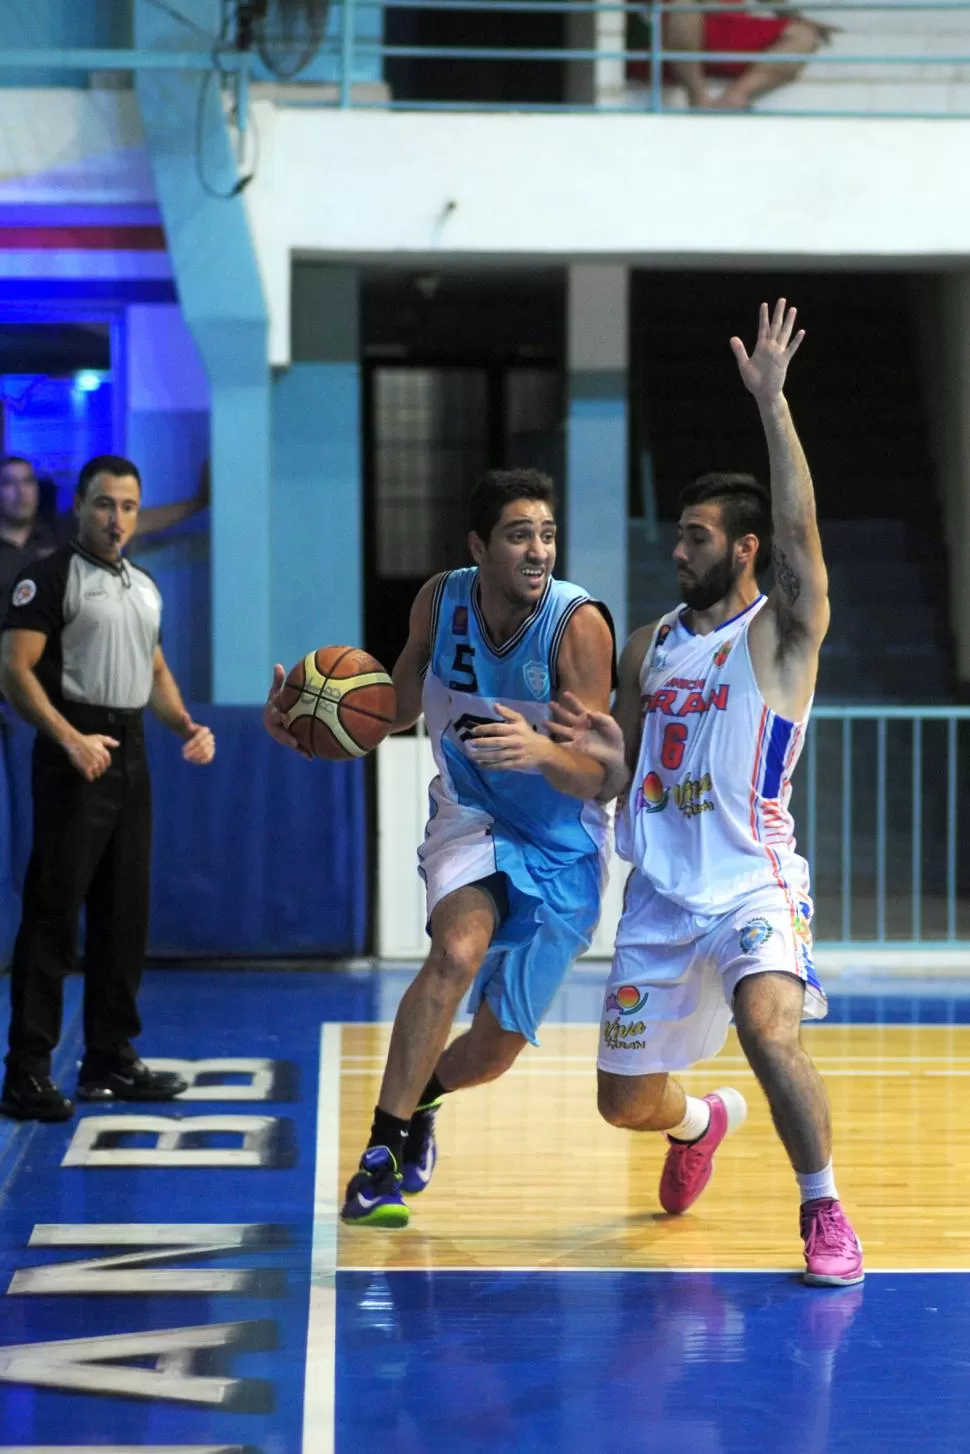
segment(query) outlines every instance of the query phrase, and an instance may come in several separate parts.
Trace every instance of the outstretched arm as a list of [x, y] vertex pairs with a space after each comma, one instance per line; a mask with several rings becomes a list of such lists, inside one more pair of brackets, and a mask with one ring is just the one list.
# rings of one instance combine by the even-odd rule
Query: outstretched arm
[[194, 496], [165, 505], [144, 507], [140, 510], [134, 535], [140, 544], [150, 536], [162, 533], [192, 517], [208, 507], [210, 500], [210, 466], [207, 460], [203, 467], [199, 485]]
[[740, 338], [730, 340], [743, 382], [758, 405], [769, 454], [772, 504], [773, 546], [772, 554], [776, 583], [768, 602], [776, 621], [782, 653], [802, 647], [816, 655], [829, 623], [828, 582], [817, 523], [814, 492], [810, 471], [783, 390], [789, 365], [804, 337], [804, 330], [794, 331], [796, 308], [786, 308], [786, 299], [778, 299], [771, 317], [766, 303], [761, 304], [757, 344], [750, 358]]
[[640, 692], [640, 673], [644, 657], [655, 634], [657, 622], [634, 632], [624, 648], [619, 665], [617, 690], [612, 714], [588, 710], [573, 694], [563, 694], [551, 707], [550, 734], [559, 742], [591, 756], [603, 765], [605, 776], [596, 798], [604, 803], [626, 792], [635, 769], [639, 751], [642, 720]]

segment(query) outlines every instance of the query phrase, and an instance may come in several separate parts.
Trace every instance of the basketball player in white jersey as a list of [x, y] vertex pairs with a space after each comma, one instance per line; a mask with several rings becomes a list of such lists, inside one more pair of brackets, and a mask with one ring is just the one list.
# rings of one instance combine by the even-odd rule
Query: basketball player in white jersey
[[[603, 794], [626, 794], [617, 828], [617, 851], [633, 864], [605, 999], [598, 1062], [599, 1110], [614, 1126], [667, 1133], [669, 1147], [660, 1185], [660, 1203], [670, 1214], [687, 1211], [711, 1179], [714, 1150], [747, 1114], [741, 1094], [726, 1088], [696, 1100], [670, 1074], [719, 1052], [733, 1013], [740, 1044], [762, 1088], [799, 1184], [807, 1282], [846, 1285], [863, 1280], [862, 1249], [838, 1199], [832, 1167], [830, 1117], [825, 1089], [800, 1040], [800, 1020], [825, 1016], [826, 1002], [813, 970], [808, 865], [797, 853], [788, 801], [815, 689], [819, 650], [830, 620], [827, 587], [810, 473], [783, 391], [788, 367], [804, 336], [782, 298], [772, 313], [762, 304], [756, 346], [750, 358], [740, 338], [730, 340], [743, 382], [758, 404], [770, 458], [771, 496], [750, 476], [706, 475], [684, 492], [675, 559], [684, 604], [633, 634], [624, 650], [613, 717], [554, 704], [561, 739], [601, 759], [608, 769]], [[776, 584], [767, 598], [759, 590], [757, 576], [771, 554]]]

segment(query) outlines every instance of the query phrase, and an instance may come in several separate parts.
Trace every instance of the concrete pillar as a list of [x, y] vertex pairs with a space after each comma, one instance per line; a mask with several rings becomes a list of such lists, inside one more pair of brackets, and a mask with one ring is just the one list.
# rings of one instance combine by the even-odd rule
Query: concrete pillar
[[273, 387], [273, 499], [272, 522], [273, 596], [273, 658], [290, 666], [311, 649], [328, 644], [360, 645], [363, 641], [361, 392], [358, 333], [358, 276], [355, 267], [296, 262], [292, 274], [292, 364], [275, 377]]
[[[148, 70], [136, 73], [136, 89], [183, 312], [201, 355], [211, 390], [212, 509], [211, 513], [212, 693], [217, 704], [254, 704], [264, 701], [271, 653], [270, 480], [270, 380], [268, 360], [268, 316], [257, 262], [242, 198], [231, 193], [238, 176], [217, 80], [210, 81], [200, 119], [200, 76], [196, 73]], [[186, 44], [185, 27], [173, 15], [142, 0], [135, 0], [135, 42], [148, 49], [178, 49]], [[220, 28], [219, 0], [183, 0], [181, 11], [211, 34]]]
[[[144, 484], [143, 503], [151, 507], [191, 499], [199, 488], [210, 447], [210, 390], [198, 350], [178, 304], [137, 304], [126, 309], [126, 439], [124, 452], [138, 464]], [[155, 577], [164, 598], [165, 654], [185, 696], [192, 701], [208, 701], [211, 696], [211, 606], [209, 513], [194, 517], [189, 526], [135, 543], [133, 554]]]
[[566, 492], [567, 567], [569, 576], [607, 604], [613, 615], [620, 645], [626, 639], [627, 621], [628, 372], [628, 269], [621, 264], [571, 264], [568, 275], [568, 402]]
[[566, 68], [566, 100], [570, 105], [615, 107], [623, 104], [626, 92], [625, 61], [615, 57], [626, 49], [626, 14], [621, 10], [599, 3], [594, 11], [568, 13], [566, 20], [566, 44], [570, 50], [593, 51], [600, 53], [597, 59], [570, 61]]

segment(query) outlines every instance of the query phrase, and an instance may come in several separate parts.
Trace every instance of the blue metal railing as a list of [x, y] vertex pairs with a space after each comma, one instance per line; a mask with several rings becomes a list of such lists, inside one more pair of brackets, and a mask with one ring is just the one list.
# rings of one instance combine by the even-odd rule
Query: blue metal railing
[[[335, 0], [323, 45], [311, 64], [295, 78], [289, 100], [299, 103], [299, 82], [314, 84], [305, 104], [363, 108], [463, 111], [599, 112], [665, 111], [665, 84], [672, 65], [689, 61], [755, 63], [765, 61], [764, 52], [686, 51], [665, 47], [663, 17], [674, 11], [779, 17], [785, 10], [750, 0], [655, 0], [631, 4], [618, 0]], [[811, 6], [812, 19], [823, 14], [833, 19], [862, 13], [871, 18], [872, 50], [821, 48], [808, 54], [788, 53], [777, 62], [843, 71], [856, 67], [876, 68], [889, 86], [900, 67], [919, 66], [939, 73], [939, 106], [929, 110], [908, 105], [898, 91], [892, 106], [844, 108], [826, 105], [808, 111], [799, 105], [798, 82], [782, 90], [783, 105], [772, 102], [771, 114], [845, 116], [944, 117], [970, 119], [970, 100], [963, 109], [948, 102], [955, 71], [965, 70], [970, 94], [970, 25], [957, 50], [894, 52], [879, 43], [882, 17], [969, 15], [967, 0], [910, 0], [901, 4], [886, 0], [819, 0]], [[244, 91], [259, 65], [252, 53], [235, 51], [213, 36], [213, 50], [158, 51], [106, 49], [0, 50], [0, 71], [38, 72], [167, 69], [216, 70]], [[542, 45], [441, 45], [386, 42], [386, 19], [394, 12], [446, 16], [476, 13], [491, 20], [506, 17], [561, 18], [568, 32], [570, 21], [586, 22], [586, 44]], [[525, 93], [515, 99], [468, 99], [462, 95], [461, 68], [471, 61], [503, 66], [503, 79]], [[563, 67], [559, 99], [530, 100], [526, 85], [515, 83], [516, 70], [524, 63]], [[379, 82], [400, 62], [436, 63], [440, 68], [433, 95], [421, 96], [421, 82], [408, 82], [406, 96]], [[638, 63], [647, 70], [647, 85], [636, 92], [635, 102], [622, 94], [628, 65]], [[632, 19], [649, 26], [649, 45], [638, 47], [618, 43]], [[605, 66], [611, 70], [608, 83], [600, 86], [595, 76]], [[320, 82], [330, 83], [333, 95], [320, 97]], [[593, 98], [572, 100], [579, 86]]]
[[[614, 0], [469, 0], [383, 0], [383, 12], [478, 12], [490, 15], [531, 15], [597, 18], [618, 17], [621, 25], [632, 17], [650, 20], [650, 48], [618, 48], [615, 35], [603, 45], [505, 46], [390, 44], [375, 40], [355, 41], [355, 13], [370, 6], [367, 0], [342, 0], [335, 31], [328, 37], [327, 46], [339, 46], [340, 72], [337, 105], [403, 109], [630, 112], [630, 104], [596, 98], [582, 105], [563, 96], [560, 101], [463, 99], [457, 83], [453, 99], [354, 95], [355, 67], [362, 62], [437, 61], [443, 66], [480, 61], [506, 64], [512, 76], [517, 62], [550, 63], [577, 69], [607, 62], [621, 68], [635, 62], [649, 67], [649, 84], [640, 109], [664, 112], [664, 85], [671, 64], [688, 61], [746, 63], [764, 62], [764, 52], [680, 51], [664, 47], [662, 16], [674, 11], [776, 15], [780, 12], [747, 0], [694, 0], [658, 0], [653, 4], [628, 5]], [[863, 53], [821, 49], [808, 53], [788, 53], [783, 59], [796, 67], [804, 62], [845, 70], [854, 66], [885, 67], [888, 78], [901, 66], [965, 68], [970, 81], [970, 34], [963, 52], [941, 51], [900, 54], [878, 49], [878, 21], [874, 22], [874, 50]], [[935, 0], [926, 4], [868, 4], [853, 0], [825, 0], [812, 7], [812, 17], [821, 12], [879, 14], [968, 12], [965, 0]], [[945, 89], [953, 76], [940, 77], [940, 108], [935, 111], [915, 110], [899, 104], [890, 111], [864, 106], [852, 109], [820, 108], [813, 112], [799, 110], [797, 88], [790, 91], [791, 107], [773, 106], [773, 113], [841, 115], [970, 116], [970, 112], [947, 108]], [[616, 76], [611, 78], [611, 91], [616, 93]]]
[[[970, 707], [819, 706], [815, 710], [806, 740], [804, 770], [796, 776], [792, 808], [812, 872], [819, 942], [831, 945], [912, 948], [946, 947], [970, 951], [970, 833], [961, 859], [959, 824], [970, 816]], [[961, 760], [967, 764], [961, 782]]]

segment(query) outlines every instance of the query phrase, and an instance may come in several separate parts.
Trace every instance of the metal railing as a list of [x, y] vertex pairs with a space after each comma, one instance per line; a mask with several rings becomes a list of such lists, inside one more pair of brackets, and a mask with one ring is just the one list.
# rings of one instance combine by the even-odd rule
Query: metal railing
[[[629, 113], [632, 109], [655, 113], [685, 109], [676, 99], [669, 105], [671, 67], [683, 62], [750, 64], [765, 61], [765, 52], [679, 51], [665, 46], [663, 17], [673, 11], [777, 17], [785, 10], [753, 0], [655, 0], [631, 4], [616, 0], [334, 0], [324, 41], [311, 63], [287, 83], [289, 104], [411, 110]], [[811, 5], [811, 17], [844, 22], [848, 16], [866, 17], [835, 44], [806, 54], [788, 53], [778, 63], [810, 63], [814, 82], [826, 71], [833, 77], [863, 66], [869, 74], [859, 87], [870, 87], [875, 74], [888, 94], [888, 104], [806, 106], [799, 80], [775, 93], [770, 102], [771, 114], [970, 119], [970, 5], [967, 0], [819, 0]], [[236, 114], [244, 119], [249, 83], [267, 78], [253, 51], [239, 51], [215, 36], [211, 49], [0, 49], [0, 73], [136, 71], [151, 69], [213, 71], [236, 90]], [[514, 44], [514, 24], [507, 27], [501, 44], [436, 44], [388, 42], [388, 23], [395, 12], [446, 17], [475, 12], [488, 21], [560, 17], [559, 36], [550, 45]], [[903, 16], [966, 19], [954, 37], [941, 28], [931, 50], [887, 47], [885, 21]], [[470, 99], [460, 74], [470, 64], [499, 68], [490, 80], [503, 94]], [[536, 99], [534, 81], [521, 81], [522, 65], [560, 67], [556, 85], [537, 88], [559, 92], [554, 98]], [[402, 66], [435, 64], [434, 82], [401, 80]], [[639, 21], [649, 32], [646, 46], [628, 45], [629, 22]], [[907, 67], [926, 68], [933, 82], [893, 79]], [[646, 86], [630, 85], [628, 67], [646, 68]], [[955, 49], [939, 45], [955, 39]], [[929, 88], [934, 103], [924, 103]]]
[[811, 865], [818, 941], [827, 945], [970, 949], [970, 827], [961, 845], [961, 823], [970, 824], [970, 708], [952, 707], [820, 706], [815, 709], [795, 782], [792, 805], [800, 847]]
[[[630, 112], [631, 103], [616, 94], [624, 89], [627, 66], [638, 63], [648, 69], [648, 84], [638, 103], [641, 110], [658, 113], [667, 109], [664, 91], [673, 64], [690, 61], [749, 64], [765, 61], [764, 52], [678, 51], [664, 46], [662, 17], [671, 11], [776, 16], [780, 11], [748, 0], [658, 0], [652, 4], [627, 5], [613, 0], [386, 0], [378, 7], [365, 0], [341, 0], [321, 55], [331, 55], [337, 64], [335, 105], [400, 109]], [[783, 59], [795, 66], [805, 62], [845, 73], [854, 67], [883, 68], [888, 79], [903, 66], [929, 67], [939, 75], [940, 110], [896, 104], [887, 108], [822, 106], [807, 110], [800, 106], [797, 87], [784, 87], [791, 105], [772, 105], [773, 114], [844, 116], [970, 116], [970, 25], [959, 50], [893, 51], [879, 47], [879, 17], [939, 13], [970, 17], [966, 0], [932, 0], [928, 3], [863, 3], [859, 0], [822, 0], [811, 7], [812, 18], [825, 13], [826, 21], [861, 12], [872, 17], [873, 50], [821, 48], [810, 53], [789, 53]], [[476, 61], [503, 65], [508, 81], [522, 62], [563, 66], [562, 99], [538, 101], [529, 97], [464, 100], [456, 84], [454, 98], [384, 95], [354, 95], [356, 80], [387, 75], [389, 63], [436, 61], [452, 68]], [[385, 18], [395, 11], [440, 13], [478, 12], [492, 16], [563, 16], [566, 39], [585, 28], [588, 43], [542, 46], [401, 44], [357, 36], [359, 17], [379, 14]], [[966, 70], [967, 98], [961, 107], [944, 104], [953, 77], [942, 70]], [[625, 26], [631, 17], [647, 22], [650, 32], [648, 48], [626, 46]], [[577, 100], [581, 91], [591, 92], [589, 99]]]

